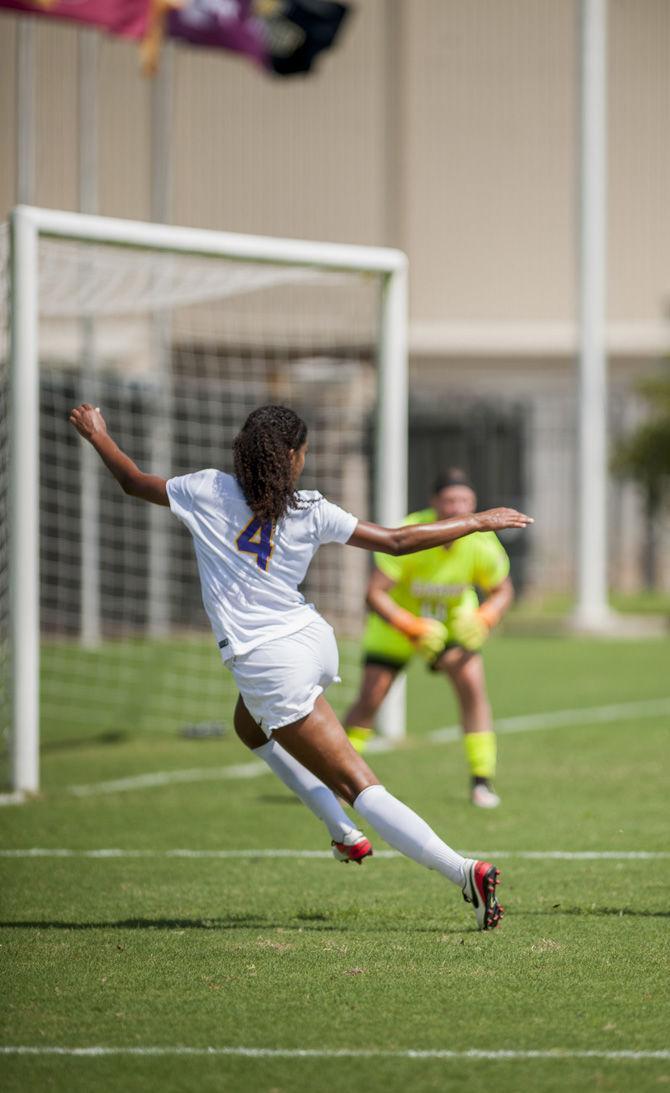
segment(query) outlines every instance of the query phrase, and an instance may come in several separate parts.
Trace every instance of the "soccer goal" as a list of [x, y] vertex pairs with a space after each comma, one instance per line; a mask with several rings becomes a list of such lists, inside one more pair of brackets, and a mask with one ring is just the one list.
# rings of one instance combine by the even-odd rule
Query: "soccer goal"
[[[231, 470], [231, 440], [252, 408], [270, 401], [290, 404], [310, 425], [310, 457], [303, 482], [360, 516], [396, 525], [404, 514], [406, 498], [407, 280], [405, 255], [395, 250], [230, 234], [19, 207], [0, 241], [6, 254], [8, 313], [1, 316], [8, 334], [1, 357], [3, 406], [1, 496], [4, 520], [0, 552], [1, 671], [4, 685], [3, 728], [9, 742], [6, 780], [19, 792], [39, 788], [39, 740], [60, 748], [142, 732], [200, 734], [219, 731], [231, 723], [233, 692], [203, 611], [190, 538], [169, 512], [125, 497], [94, 454], [67, 424], [68, 409], [82, 400], [101, 406], [113, 435], [143, 469], [169, 476], [208, 466]], [[342, 685], [333, 696], [341, 710], [356, 690], [368, 558], [364, 553], [332, 546], [319, 551], [304, 591], [332, 623], [340, 640]], [[383, 732], [400, 736], [404, 730], [404, 697], [399, 690], [385, 712]]]

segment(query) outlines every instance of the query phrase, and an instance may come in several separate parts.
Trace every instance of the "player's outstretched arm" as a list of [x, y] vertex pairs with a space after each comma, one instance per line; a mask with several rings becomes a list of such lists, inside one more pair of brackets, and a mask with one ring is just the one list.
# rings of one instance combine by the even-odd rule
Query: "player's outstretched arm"
[[108, 433], [105, 421], [99, 409], [85, 402], [72, 410], [69, 416], [69, 421], [74, 427], [95, 449], [107, 467], [119, 483], [126, 494], [163, 506], [169, 506], [165, 479], [159, 476], [145, 473], [140, 470], [130, 457], [121, 450]]
[[480, 531], [499, 531], [508, 528], [524, 528], [533, 523], [533, 518], [509, 508], [496, 508], [482, 512], [466, 515], [432, 523], [409, 525], [391, 529], [370, 523], [359, 521], [347, 544], [371, 551], [377, 551], [396, 556], [417, 552], [446, 544], [458, 538]]

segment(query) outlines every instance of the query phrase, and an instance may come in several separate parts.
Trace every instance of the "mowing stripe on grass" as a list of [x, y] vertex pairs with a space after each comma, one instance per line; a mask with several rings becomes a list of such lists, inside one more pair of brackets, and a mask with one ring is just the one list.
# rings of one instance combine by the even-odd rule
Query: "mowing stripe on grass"
[[[499, 719], [495, 720], [495, 731], [500, 734], [534, 731], [546, 729], [567, 727], [578, 724], [601, 724], [636, 718], [649, 718], [670, 713], [670, 697], [595, 707], [575, 708]], [[436, 743], [447, 743], [459, 739], [462, 731], [460, 726], [449, 726], [430, 733], [428, 739]]]
[[472, 1049], [459, 1051], [449, 1049], [392, 1051], [369, 1049], [326, 1049], [256, 1048], [239, 1046], [193, 1047], [183, 1045], [167, 1046], [64, 1047], [60, 1046], [0, 1046], [0, 1055], [34, 1055], [88, 1057], [113, 1056], [230, 1056], [256, 1058], [315, 1058], [319, 1059], [338, 1058], [364, 1058], [478, 1060], [510, 1061], [590, 1059], [620, 1061], [670, 1060], [670, 1050], [575, 1050], [560, 1048], [549, 1050], [488, 1050]]
[[[132, 858], [143, 859], [250, 859], [259, 858], [332, 859], [332, 852], [327, 850], [278, 849], [237, 849], [221, 850], [169, 849], [165, 850], [108, 848], [81, 850], [58, 848], [36, 848], [10, 849], [0, 849], [0, 858], [73, 858], [118, 859]], [[492, 859], [565, 860], [670, 860], [670, 851], [537, 851], [497, 851], [487, 852], [486, 857]], [[403, 858], [402, 854], [393, 850], [374, 851], [374, 857], [382, 859]], [[465, 857], [482, 858], [482, 851], [459, 851]]]
[[[670, 697], [598, 707], [569, 709], [499, 719], [495, 723], [496, 732], [500, 734], [516, 733], [571, 726], [577, 724], [604, 724], [634, 718], [654, 717], [670, 712]], [[67, 787], [70, 794], [80, 797], [158, 787], [173, 783], [189, 783], [203, 781], [254, 778], [270, 773], [269, 768], [259, 760], [247, 763], [213, 768], [209, 767], [155, 772], [108, 781]], [[449, 743], [461, 739], [461, 726], [449, 726], [431, 732], [427, 738], [429, 742], [438, 744]], [[380, 752], [393, 750], [395, 744], [389, 740], [378, 739], [371, 742], [369, 751]]]

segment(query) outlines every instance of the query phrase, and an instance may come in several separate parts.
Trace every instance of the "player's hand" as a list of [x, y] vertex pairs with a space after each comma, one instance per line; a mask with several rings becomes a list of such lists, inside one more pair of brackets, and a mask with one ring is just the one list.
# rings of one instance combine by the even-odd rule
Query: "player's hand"
[[534, 519], [511, 508], [500, 507], [476, 513], [475, 518], [480, 523], [482, 531], [496, 531], [511, 528], [524, 528], [534, 523]]
[[99, 407], [94, 407], [86, 402], [76, 407], [70, 412], [69, 421], [84, 438], [89, 440], [97, 433], [106, 433], [107, 429], [105, 421], [100, 411]]
[[394, 626], [410, 640], [418, 652], [427, 659], [432, 659], [442, 651], [446, 643], [448, 634], [446, 626], [438, 620], [432, 618], [415, 615], [411, 612], [399, 607], [390, 620]]
[[420, 655], [430, 663], [444, 650], [448, 637], [448, 632], [446, 626], [438, 620], [426, 618], [420, 620], [424, 625], [423, 633], [411, 640]]
[[481, 609], [473, 609], [466, 605], [456, 608], [451, 619], [451, 634], [454, 641], [468, 651], [473, 652], [478, 651], [482, 647], [490, 632], [490, 625]]

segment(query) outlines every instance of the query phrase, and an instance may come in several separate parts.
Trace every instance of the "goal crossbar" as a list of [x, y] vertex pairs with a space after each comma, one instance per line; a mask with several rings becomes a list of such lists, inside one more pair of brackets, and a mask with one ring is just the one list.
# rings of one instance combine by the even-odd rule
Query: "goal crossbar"
[[40, 235], [83, 242], [116, 244], [122, 246], [146, 248], [199, 256], [225, 257], [254, 262], [298, 266], [317, 266], [321, 269], [354, 272], [371, 272], [391, 275], [407, 271], [407, 257], [403, 252], [392, 248], [249, 235], [136, 221], [25, 206], [16, 206], [11, 215], [12, 224], [20, 222]]

